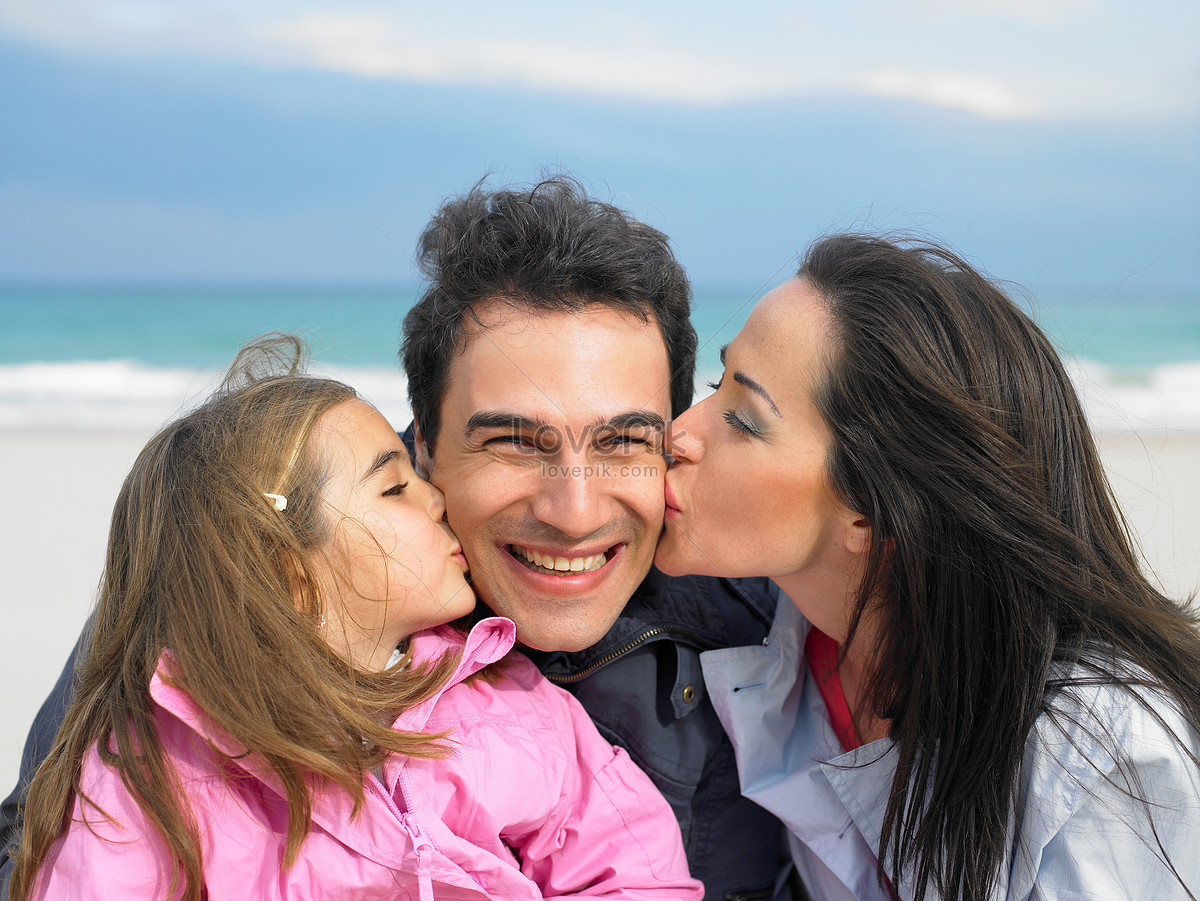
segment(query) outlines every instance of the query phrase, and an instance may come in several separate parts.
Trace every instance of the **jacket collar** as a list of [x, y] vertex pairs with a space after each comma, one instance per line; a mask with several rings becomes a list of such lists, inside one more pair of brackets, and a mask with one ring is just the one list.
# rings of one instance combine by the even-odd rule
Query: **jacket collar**
[[[515, 645], [516, 625], [508, 618], [492, 616], [476, 623], [466, 637], [449, 625], [439, 626], [412, 636], [414, 663], [433, 663], [446, 654], [462, 650], [453, 674], [435, 694], [421, 703], [402, 712], [394, 724], [394, 728], [415, 731], [423, 728], [439, 698], [450, 688], [504, 657]], [[154, 701], [223, 753], [232, 757], [245, 756], [246, 749], [220, 729], [204, 712], [184, 689], [170, 681], [175, 662], [172, 653], [164, 649], [151, 682], [150, 693]]]
[[[418, 833], [406, 814], [396, 809], [390, 797], [387, 804], [371, 803], [370, 797], [356, 814], [352, 797], [339, 789], [325, 789], [311, 784], [313, 822], [331, 835], [385, 865], [401, 869], [411, 866]], [[463, 650], [453, 675], [433, 697], [403, 712], [396, 722], [396, 728], [419, 731], [430, 717], [440, 697], [453, 686], [506, 655], [515, 643], [515, 624], [506, 618], [492, 617], [477, 623], [466, 638], [448, 625], [414, 635], [414, 656], [420, 661], [435, 660], [445, 654]], [[174, 661], [170, 651], [164, 651], [150, 685], [151, 698], [164, 710], [238, 767], [282, 798], [286, 796], [281, 781], [261, 757], [247, 749], [217, 726], [181, 687], [170, 682]], [[368, 777], [367, 794], [384, 791], [374, 780]]]
[[700, 651], [761, 640], [774, 612], [774, 603], [779, 593], [767, 579], [728, 579], [698, 576], [671, 577], [652, 567], [608, 632], [596, 644], [577, 652], [528, 652], [530, 656], [548, 678], [568, 677], [604, 662], [606, 658], [617, 659], [631, 644], [667, 639], [689, 645]]

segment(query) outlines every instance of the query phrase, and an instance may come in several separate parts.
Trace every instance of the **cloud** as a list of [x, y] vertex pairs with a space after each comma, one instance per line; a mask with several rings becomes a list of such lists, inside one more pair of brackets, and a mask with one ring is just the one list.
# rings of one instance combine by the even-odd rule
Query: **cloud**
[[485, 39], [447, 32], [431, 37], [379, 13], [325, 13], [260, 24], [256, 33], [264, 46], [272, 48], [272, 53], [301, 64], [373, 78], [456, 84], [489, 85], [509, 84], [540, 90], [619, 98], [707, 104], [786, 94], [800, 87], [799, 80], [785, 69], [662, 49], [652, 53], [618, 50], [581, 41]]
[[1196, 77], [1200, 53], [1184, 36], [1200, 27], [1200, 6], [1181, 11], [1173, 0], [1023, 0], [907, 0], [892, 4], [863, 0], [807, 8], [801, 16], [790, 1], [767, 0], [732, 18], [720, 3], [695, 0], [683, 18], [680, 6], [618, 0], [601, 10], [588, 6], [565, 15], [549, 0], [527, 0], [515, 14], [479, 0], [460, 7], [335, 5], [326, 0], [203, 0], [174, 4], [149, 0], [7, 0], [0, 8], [0, 34], [73, 52], [162, 61], [188, 57], [261, 66], [323, 70], [378, 80], [523, 89], [626, 101], [716, 105], [792, 97], [882, 97], [930, 104], [992, 119], [1143, 119], [1195, 114], [1200, 101]]
[[941, 16], [972, 17], [1024, 21], [1047, 25], [1058, 24], [1072, 17], [1087, 14], [1095, 8], [1094, 0], [915, 0], [914, 6], [923, 13]]
[[657, 47], [652, 52], [557, 41], [475, 39], [464, 35], [431, 37], [379, 13], [322, 13], [262, 24], [256, 34], [261, 46], [270, 47], [272, 56], [299, 64], [373, 78], [462, 85], [516, 85], [535, 90], [592, 95], [617, 99], [661, 101], [703, 105], [821, 94], [860, 95], [910, 100], [960, 110], [989, 118], [1024, 118], [1037, 114], [1037, 105], [995, 76], [958, 72], [919, 72], [888, 68], [862, 75], [843, 75], [800, 62], [794, 57], [779, 64]]
[[1021, 119], [1035, 117], [1039, 112], [1037, 104], [1028, 98], [1023, 97], [999, 79], [962, 72], [922, 72], [898, 69], [885, 69], [869, 73], [861, 81], [862, 90], [866, 93], [883, 97], [911, 100], [969, 112], [985, 118], [1000, 119]]

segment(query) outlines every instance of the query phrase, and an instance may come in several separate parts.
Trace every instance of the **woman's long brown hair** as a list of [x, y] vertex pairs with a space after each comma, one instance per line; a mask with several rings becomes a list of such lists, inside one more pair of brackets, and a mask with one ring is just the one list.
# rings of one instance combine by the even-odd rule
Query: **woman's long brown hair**
[[[303, 344], [291, 336], [273, 336], [246, 347], [236, 358], [221, 388], [205, 404], [159, 431], [136, 460], [115, 505], [93, 632], [76, 676], [77, 692], [51, 751], [31, 782], [10, 889], [14, 901], [26, 899], [53, 843], [70, 823], [76, 798], [92, 808], [80, 789], [81, 763], [94, 745], [106, 765], [114, 767], [175, 858], [171, 892], [182, 886], [181, 898], [197, 901], [203, 896], [202, 861], [194, 817], [177, 790], [173, 769], [158, 739], [149, 685], [165, 649], [173, 655], [173, 679], [226, 734], [266, 762], [285, 788], [289, 811], [285, 863], [291, 865], [308, 831], [311, 814], [310, 784], [338, 786], [361, 804], [364, 772], [387, 752], [428, 757], [445, 753], [436, 736], [395, 732], [389, 727], [400, 710], [432, 694], [450, 676], [452, 658], [424, 668], [394, 667], [382, 673], [365, 673], [332, 651], [319, 633], [320, 599], [310, 596], [297, 607], [295, 585], [320, 583], [309, 565], [327, 544], [332, 528], [320, 502], [326, 464], [308, 441], [315, 422], [328, 410], [356, 396], [353, 389], [335, 381], [303, 376]], [[286, 512], [278, 512], [263, 492], [287, 496]]]
[[[929, 243], [892, 241], [872, 236], [838, 234], [811, 247], [797, 273], [822, 295], [831, 317], [833, 351], [814, 399], [834, 436], [828, 464], [833, 485], [845, 504], [871, 520], [872, 543], [854, 624], [869, 610], [880, 635], [868, 699], [877, 715], [890, 721], [899, 761], [883, 819], [880, 859], [896, 885], [898, 872], [910, 873], [918, 901], [932, 885], [939, 899], [986, 899], [1007, 859], [1008, 825], [1015, 805], [1026, 744], [1036, 720], [1045, 714], [1066, 732], [1076, 717], [1065, 697], [1087, 685], [1108, 684], [1165, 693], [1192, 724], [1200, 724], [1200, 639], [1195, 612], [1163, 595], [1142, 573], [1070, 380], [1046, 335], [992, 282], [950, 251]], [[1105, 733], [1094, 736], [1119, 762], [1126, 758]], [[1122, 787], [1136, 800], [1136, 779], [1119, 766]]]

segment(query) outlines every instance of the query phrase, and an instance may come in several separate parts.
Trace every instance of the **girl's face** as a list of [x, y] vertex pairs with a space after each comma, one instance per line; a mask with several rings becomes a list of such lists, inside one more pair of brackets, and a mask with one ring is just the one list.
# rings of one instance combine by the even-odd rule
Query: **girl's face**
[[366, 402], [352, 398], [325, 412], [311, 434], [315, 453], [327, 462], [330, 476], [322, 494], [333, 533], [323, 562], [319, 555], [314, 563], [322, 584], [316, 589], [326, 621], [324, 633], [331, 645], [365, 669], [383, 669], [396, 645], [408, 634], [462, 617], [475, 607], [475, 598], [465, 579], [467, 565], [458, 541], [445, 522], [443, 493], [415, 474], [405, 447], [385, 418]]
[[832, 437], [811, 396], [831, 349], [828, 315], [820, 296], [806, 283], [792, 279], [761, 300], [739, 333], [723, 353], [725, 372], [715, 393], [676, 418], [668, 433], [668, 452], [676, 459], [666, 477], [665, 528], [654, 563], [669, 574], [695, 573], [719, 576], [771, 576], [809, 619], [838, 642], [845, 638], [859, 556], [869, 538], [869, 525], [839, 501], [830, 487], [826, 466]]

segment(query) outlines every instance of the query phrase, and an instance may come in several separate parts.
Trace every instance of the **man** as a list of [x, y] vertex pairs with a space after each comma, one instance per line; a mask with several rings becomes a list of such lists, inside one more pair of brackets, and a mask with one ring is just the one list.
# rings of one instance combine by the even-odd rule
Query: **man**
[[[405, 320], [402, 353], [414, 414], [411, 438], [418, 464], [446, 496], [447, 515], [467, 554], [474, 588], [483, 604], [517, 622], [519, 639], [549, 678], [576, 694], [607, 739], [626, 748], [662, 790], [678, 816], [693, 874], [706, 883], [707, 899], [770, 898], [784, 852], [779, 822], [740, 796], [733, 753], [704, 691], [698, 654], [712, 648], [761, 642], [773, 616], [774, 596], [765, 582], [666, 577], [651, 567], [663, 516], [663, 436], [667, 421], [691, 403], [696, 337], [689, 319], [690, 287], [663, 234], [607, 205], [589, 199], [573, 181], [555, 178], [528, 190], [472, 191], [443, 205], [419, 239], [419, 263], [430, 285]], [[50, 698], [35, 724], [22, 768], [22, 784], [61, 716], [62, 699]], [[4, 829], [13, 814], [16, 793], [5, 805]], [[64, 696], [70, 681], [65, 674], [55, 692]]]

